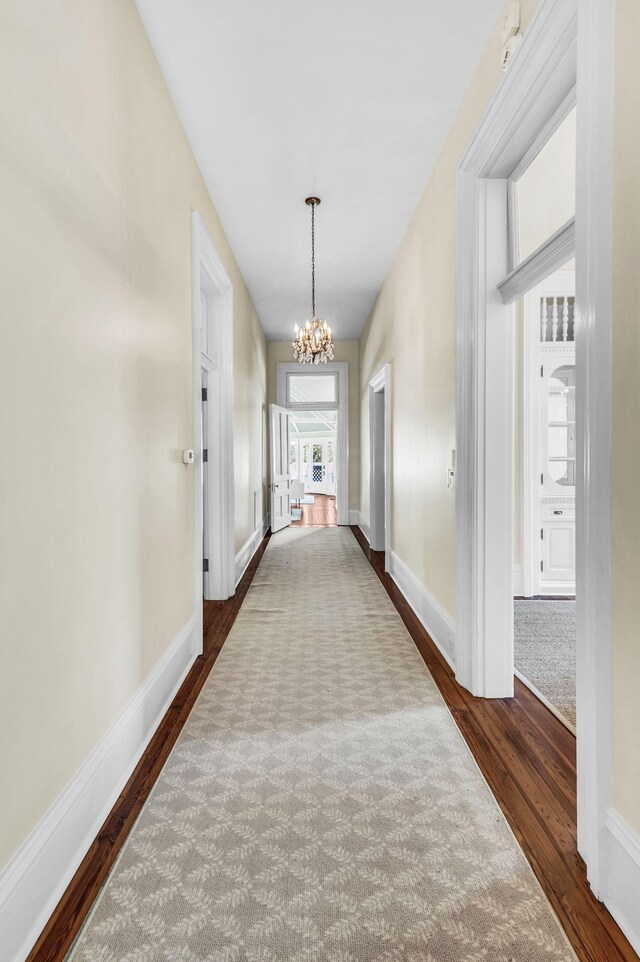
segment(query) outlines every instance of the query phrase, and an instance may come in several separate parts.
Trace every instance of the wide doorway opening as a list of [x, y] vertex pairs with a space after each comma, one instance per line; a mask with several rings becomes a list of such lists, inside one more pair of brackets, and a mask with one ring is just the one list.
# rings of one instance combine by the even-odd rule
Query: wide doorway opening
[[337, 411], [305, 411], [294, 411], [291, 417], [290, 456], [292, 500], [292, 524], [302, 526], [318, 525], [327, 526], [337, 526], [336, 494], [337, 490]]
[[[271, 427], [271, 443], [273, 450], [283, 452], [281, 457], [272, 460], [276, 467], [272, 472], [272, 498], [276, 499], [272, 512], [277, 515], [275, 529], [272, 516], [272, 531], [289, 524], [329, 526], [349, 524], [349, 463], [348, 362], [329, 362], [318, 367], [282, 362], [277, 364], [277, 406], [272, 406]], [[285, 493], [288, 499], [286, 510], [281, 509]], [[284, 464], [284, 451], [289, 453]]]

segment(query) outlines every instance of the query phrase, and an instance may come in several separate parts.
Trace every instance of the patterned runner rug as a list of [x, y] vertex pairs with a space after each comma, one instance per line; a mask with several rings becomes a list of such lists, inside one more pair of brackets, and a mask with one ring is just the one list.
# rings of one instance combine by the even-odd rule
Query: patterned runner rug
[[224, 648], [161, 775], [69, 956], [75, 962], [482, 962], [545, 962], [576, 959], [553, 913], [400, 618], [348, 528], [296, 528], [273, 536]]

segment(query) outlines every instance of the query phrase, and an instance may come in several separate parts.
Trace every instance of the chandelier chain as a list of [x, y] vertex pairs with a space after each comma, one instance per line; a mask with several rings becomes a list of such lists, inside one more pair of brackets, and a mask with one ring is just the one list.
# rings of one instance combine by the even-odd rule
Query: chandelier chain
[[316, 197], [307, 197], [305, 202], [311, 209], [311, 254], [312, 314], [311, 319], [306, 321], [302, 327], [294, 324], [295, 338], [292, 344], [294, 352], [294, 358], [302, 364], [310, 364], [318, 365], [334, 359], [331, 327], [327, 322], [316, 317], [315, 291], [315, 207], [320, 203], [320, 199]]
[[315, 203], [311, 205], [311, 238], [312, 242], [311, 246], [312, 286], [312, 316], [314, 319], [316, 315], [315, 308]]

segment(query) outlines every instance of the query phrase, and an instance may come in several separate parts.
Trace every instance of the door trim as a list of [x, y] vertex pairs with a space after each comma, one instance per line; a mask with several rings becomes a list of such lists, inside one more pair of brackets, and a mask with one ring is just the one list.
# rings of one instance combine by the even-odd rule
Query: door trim
[[370, 447], [369, 456], [370, 470], [369, 474], [370, 494], [370, 515], [369, 538], [373, 550], [380, 542], [378, 527], [379, 521], [374, 510], [376, 477], [374, 453], [375, 395], [384, 391], [383, 427], [384, 431], [384, 515], [383, 521], [384, 533], [385, 572], [390, 572], [391, 558], [391, 461], [392, 456], [391, 435], [391, 365], [387, 362], [369, 382], [369, 441]]
[[576, 222], [576, 299], [580, 330], [575, 348], [581, 383], [578, 400], [576, 513], [577, 543], [577, 668], [578, 848], [586, 863], [589, 881], [597, 897], [608, 897], [606, 815], [611, 799], [611, 633], [610, 568], [611, 216], [614, 0], [543, 0], [512, 65], [500, 85], [458, 166], [457, 410], [458, 481], [456, 498], [457, 610], [456, 664], [458, 681], [476, 695], [505, 697], [513, 691], [513, 632], [511, 591], [512, 513], [504, 507], [512, 504], [512, 415], [513, 389], [510, 327], [513, 310], [501, 303], [496, 287], [508, 271], [508, 247], [504, 222], [506, 179], [527, 146], [578, 78], [578, 123]]
[[[194, 455], [194, 595], [196, 612], [202, 613], [202, 548], [203, 522], [202, 499], [202, 369], [207, 371], [208, 436], [206, 440], [208, 452], [208, 486], [204, 495], [208, 502], [209, 583], [207, 600], [225, 600], [235, 593], [234, 459], [233, 442], [233, 290], [231, 281], [199, 213], [191, 212], [192, 267], [192, 291]], [[205, 292], [210, 315], [207, 319], [209, 352], [202, 351], [201, 335], [202, 323], [201, 291]]]
[[338, 373], [338, 402], [333, 404], [319, 403], [312, 405], [319, 410], [337, 410], [337, 431], [336, 446], [337, 460], [336, 483], [336, 508], [338, 525], [349, 525], [349, 391], [348, 362], [331, 362], [310, 368], [297, 362], [278, 362], [277, 367], [277, 405], [294, 410], [310, 410], [310, 404], [292, 405], [287, 404], [287, 374], [293, 373], [306, 376], [319, 376], [329, 373]]

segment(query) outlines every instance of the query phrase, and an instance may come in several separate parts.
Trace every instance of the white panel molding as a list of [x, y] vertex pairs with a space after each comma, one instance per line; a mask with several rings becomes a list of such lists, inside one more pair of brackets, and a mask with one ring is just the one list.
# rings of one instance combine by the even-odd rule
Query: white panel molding
[[32, 832], [0, 874], [0, 957], [7, 962], [24, 962], [133, 771], [201, 649], [201, 620], [195, 614], [180, 632], [132, 698]]
[[606, 826], [609, 834], [608, 857], [608, 866], [605, 899], [605, 904], [636, 952], [640, 955], [640, 838], [612, 806], [607, 813]]
[[270, 526], [270, 518], [268, 513], [264, 518], [261, 524], [250, 536], [235, 557], [235, 584], [236, 588], [246, 570], [254, 555], [268, 531]]
[[392, 549], [390, 555], [390, 575], [437, 647], [451, 668], [455, 671], [455, 622], [450, 615], [398, 556]]

